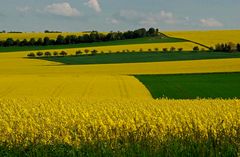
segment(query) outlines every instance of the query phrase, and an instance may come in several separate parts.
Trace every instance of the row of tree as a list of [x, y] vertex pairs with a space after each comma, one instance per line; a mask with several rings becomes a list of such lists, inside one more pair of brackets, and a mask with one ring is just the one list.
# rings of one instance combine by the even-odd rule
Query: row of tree
[[[66, 56], [69, 54], [65, 51], [57, 52], [58, 51], [52, 52], [47, 51], [45, 52], [40, 52], [40, 51], [35, 53], [33, 52], [30, 53], [26, 56], [31, 57], [42, 57], [59, 56]], [[147, 49], [147, 51], [144, 51], [141, 47], [138, 52], [181, 52], [183, 51], [183, 48], [179, 48], [171, 47], [170, 49], [166, 48], [164, 48], [161, 50], [158, 48], [151, 49]], [[103, 54], [104, 52], [103, 51], [99, 52], [99, 51], [95, 49], [91, 50], [90, 49], [89, 49], [82, 50], [78, 50], [75, 52], [75, 56], [84, 55], [82, 54], [89, 55], [94, 55], [98, 53], [99, 53]], [[137, 52], [138, 51], [133, 50], [131, 51], [127, 49], [120, 51], [123, 53], [133, 52]], [[197, 46], [196, 45], [193, 49], [194, 52], [196, 52], [200, 51], [199, 47]], [[119, 51], [114, 52], [116, 53], [120, 53], [121, 52]], [[112, 53], [112, 51], [107, 52], [110, 53]]]
[[15, 40], [11, 38], [8, 38], [8, 39], [4, 41], [0, 41], [0, 46], [4, 47], [15, 46], [39, 46], [56, 45], [75, 44], [86, 43], [99, 42], [110, 41], [119, 40], [132, 39], [145, 37], [149, 36], [151, 36], [149, 37], [161, 35], [160, 34], [158, 29], [151, 28], [148, 30], [144, 29], [146, 28], [143, 28], [132, 31], [122, 32], [111, 32], [107, 34], [100, 33], [96, 31], [93, 31], [89, 33], [87, 33], [81, 36], [71, 35], [69, 35], [65, 37], [61, 35], [60, 35], [55, 39], [50, 39], [49, 37], [41, 38], [38, 39], [32, 38], [29, 40], [25, 39], [21, 41], [19, 39]]
[[236, 44], [235, 44], [231, 42], [227, 43], [225, 43], [217, 44], [215, 47], [215, 51], [218, 52], [240, 52], [240, 43]]
[[36, 53], [32, 52], [27, 55], [29, 57], [37, 57], [35, 56], [40, 57], [46, 56], [44, 57], [57, 56], [66, 56], [69, 54], [65, 51], [58, 52], [56, 51], [52, 53], [48, 51], [46, 52], [40, 52], [40, 51]]

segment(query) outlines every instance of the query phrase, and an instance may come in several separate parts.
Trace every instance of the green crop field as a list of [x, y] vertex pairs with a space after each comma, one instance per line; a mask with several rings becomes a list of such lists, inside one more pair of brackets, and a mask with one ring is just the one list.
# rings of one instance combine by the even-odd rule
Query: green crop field
[[195, 60], [208, 59], [213, 59], [234, 58], [240, 58], [240, 53], [233, 53], [211, 52], [170, 52], [166, 53], [154, 52], [131, 52], [129, 53], [121, 53], [107, 54], [87, 55], [77, 56], [55, 57], [46, 57], [36, 58], [39, 59], [43, 59], [45, 60], [58, 62], [70, 65], [85, 64], [104, 64], [123, 63], [129, 63], [148, 62], [152, 62], [173, 61]]
[[176, 99], [184, 99], [207, 98], [227, 98], [225, 99], [234, 98], [240, 98], [240, 73], [211, 73], [209, 74], [185, 74], [163, 75], [136, 75], [135, 77], [139, 79], [148, 89], [151, 93], [154, 98], [159, 98], [164, 97]]

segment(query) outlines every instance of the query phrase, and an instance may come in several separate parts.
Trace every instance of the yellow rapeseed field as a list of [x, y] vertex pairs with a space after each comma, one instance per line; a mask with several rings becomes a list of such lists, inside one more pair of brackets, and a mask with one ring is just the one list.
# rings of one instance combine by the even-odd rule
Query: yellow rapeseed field
[[50, 97], [54, 96], [63, 97], [67, 96], [71, 97], [88, 98], [97, 98], [101, 99], [116, 98], [129, 98], [152, 99], [151, 95], [147, 89], [133, 76], [115, 75], [97, 75], [91, 74], [87, 75], [83, 75], [75, 73], [75, 74], [65, 76], [63, 75], [38, 75], [21, 75], [1, 76], [0, 79], [1, 88], [0, 89], [0, 98], [13, 96], [18, 97]]
[[[119, 151], [126, 151], [129, 146], [136, 145], [145, 149], [149, 144], [153, 152], [163, 148], [166, 141], [174, 137], [177, 141], [177, 138], [181, 139], [188, 143], [192, 140], [198, 141], [195, 145], [203, 142], [223, 142], [229, 138], [234, 144], [239, 145], [240, 113], [240, 100], [169, 100], [165, 99], [157, 100], [119, 99], [114, 99], [104, 100], [72, 98], [62, 97], [60, 98], [52, 97], [46, 98], [37, 98], [33, 99], [25, 98], [17, 98], [0, 99], [0, 145], [6, 145], [10, 150], [19, 147], [32, 147], [36, 149], [42, 145], [57, 145], [58, 143], [69, 145], [75, 148], [80, 148], [87, 149], [83, 146], [89, 146], [88, 150], [101, 151], [106, 151], [109, 149]], [[212, 151], [211, 144], [209, 143], [207, 150]], [[202, 152], [203, 148], [199, 147]]]
[[21, 97], [25, 96], [30, 97], [36, 97], [41, 96], [45, 97], [50, 96], [72, 96], [98, 98], [137, 98], [151, 98], [151, 96], [147, 89], [133, 76], [129, 75], [138, 74], [163, 74], [186, 73], [226, 72], [235, 72], [240, 71], [240, 59], [218, 59], [206, 60], [184, 61], [159, 62], [147, 63], [110, 64], [90, 65], [63, 65], [60, 63], [53, 62], [36, 59], [30, 59], [24, 58], [28, 52], [13, 52], [11, 53], [0, 53], [0, 82], [1, 86], [0, 91], [0, 97], [8, 97], [10, 96]]
[[63, 65], [60, 63], [36, 59], [30, 59], [24, 58], [27, 54], [27, 52], [12, 52], [10, 53], [0, 53], [0, 76], [21, 75], [54, 76], [64, 75], [65, 76], [69, 75], [71, 76], [82, 75], [86, 74], [87, 75], [91, 74], [98, 75], [120, 75], [143, 74], [163, 74], [186, 73], [196, 73], [219, 72], [236, 72], [240, 71], [240, 58], [228, 59], [218, 59], [200, 60], [180, 61], [156, 62], [138, 63], [116, 64], [106, 64], [82, 65]]
[[49, 33], [35, 32], [29, 33], [31, 32], [24, 32], [22, 33], [0, 33], [0, 40], [6, 40], [8, 38], [18, 39], [21, 40], [26, 39], [28, 40], [32, 38], [38, 39], [39, 38], [49, 37], [51, 39], [56, 39], [58, 35], [62, 35], [64, 36], [71, 35], [75, 35], [80, 36], [84, 34], [83, 32], [71, 32], [55, 33]]
[[[0, 53], [0, 156], [23, 156], [27, 154], [31, 156], [54, 156], [51, 151], [60, 156], [132, 156], [134, 153], [147, 156], [170, 156], [179, 152], [195, 155], [207, 156], [221, 152], [221, 155], [236, 156], [235, 150], [239, 150], [240, 103], [239, 99], [229, 100], [213, 99], [191, 100], [170, 100], [166, 99], [154, 100], [147, 89], [132, 75], [137, 74], [157, 74], [223, 72], [240, 72], [240, 59], [221, 59], [143, 63], [87, 65], [63, 65], [59, 63], [36, 59], [25, 58], [28, 52], [11, 52], [7, 53]], [[120, 51], [126, 49], [130, 50], [162, 48], [168, 46], [182, 47], [181, 42], [172, 44], [146, 44], [142, 47], [138, 45], [100, 47], [88, 48], [100, 51]], [[74, 54], [77, 49], [67, 49], [68, 54]]]
[[194, 41], [205, 45], [214, 47], [216, 44], [223, 43], [227, 43], [231, 42], [236, 43], [240, 43], [240, 37], [239, 39], [240, 34], [240, 30], [216, 30], [212, 31], [181, 31], [167, 32], [163, 32], [167, 35], [173, 37], [182, 38]]
[[151, 51], [155, 51], [156, 47], [160, 52], [161, 50], [162, 52], [163, 48], [167, 48], [169, 51], [173, 46], [177, 51], [179, 47], [180, 48], [183, 48], [183, 51], [192, 51], [194, 46], [199, 46], [200, 49], [204, 48], [196, 44], [189, 42], [177, 42], [175, 43], [162, 43], [144, 44], [134, 44], [126, 45], [108, 46], [104, 46], [92, 47], [80, 48], [66, 49], [64, 50], [68, 52], [71, 54], [76, 54], [74, 53], [78, 50], [81, 50], [83, 53], [85, 49], [87, 49], [91, 50], [95, 49], [99, 52], [109, 53], [114, 52], [121, 52], [126, 51], [124, 52], [130, 51], [130, 52], [134, 51], [138, 52], [140, 51], [144, 51], [149, 52], [149, 50]]
[[[76, 51], [81, 50], [83, 53], [84, 54], [86, 49], [90, 51], [95, 50], [99, 51], [97, 52], [100, 53], [107, 53], [126, 52], [131, 52], [135, 51], [136, 52], [143, 51], [147, 52], [151, 51], [155, 51], [156, 47], [159, 51], [161, 51], [165, 48], [167, 48], [168, 52], [173, 46], [177, 52], [179, 48], [182, 48], [184, 52], [185, 51], [192, 51], [193, 49], [193, 47], [197, 46], [201, 49], [206, 49], [206, 48], [190, 42], [177, 42], [175, 43], [162, 43], [144, 44], [133, 44], [125, 45], [107, 46], [99, 46], [93, 47], [75, 48], [58, 49], [42, 50], [38, 50], [44, 52], [50, 51], [48, 52], [53, 52], [57, 51], [58, 52], [65, 51], [69, 54], [71, 54], [75, 55]], [[39, 52], [37, 51], [30, 51], [33, 52]]]

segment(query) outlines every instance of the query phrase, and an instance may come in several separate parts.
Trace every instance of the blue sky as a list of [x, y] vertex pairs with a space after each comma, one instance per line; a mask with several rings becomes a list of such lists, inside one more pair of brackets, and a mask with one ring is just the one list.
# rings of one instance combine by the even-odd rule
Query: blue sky
[[240, 0], [6, 0], [1, 0], [0, 11], [0, 30], [13, 31], [43, 31], [47, 29], [49, 30], [70, 31], [86, 31], [90, 30], [107, 31], [113, 30], [114, 31], [120, 30], [122, 31], [144, 27], [154, 27], [159, 28], [162, 30], [200, 30], [223, 29], [240, 29], [240, 16], [239, 12], [240, 8]]

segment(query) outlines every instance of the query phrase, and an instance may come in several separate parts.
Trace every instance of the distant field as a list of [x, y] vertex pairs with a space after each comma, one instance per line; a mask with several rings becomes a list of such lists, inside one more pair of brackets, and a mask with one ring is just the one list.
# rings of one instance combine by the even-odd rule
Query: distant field
[[167, 35], [171, 37], [182, 38], [193, 41], [209, 46], [214, 46], [219, 43], [226, 43], [231, 42], [236, 43], [240, 43], [240, 30], [216, 30], [212, 31], [181, 31], [167, 32], [163, 32]]
[[154, 98], [160, 98], [164, 97], [176, 99], [184, 99], [207, 98], [240, 98], [240, 82], [239, 84], [240, 77], [240, 73], [213, 73], [211, 74], [191, 74], [169, 75], [136, 75], [135, 77], [139, 79], [148, 89], [151, 93]]
[[100, 54], [92, 56], [87, 56], [85, 55], [81, 56], [77, 56], [55, 57], [46, 57], [38, 58], [44, 60], [58, 62], [70, 65], [93, 64], [104, 64], [123, 63], [132, 63], [149, 62], [153, 62], [174, 61], [195, 60], [209, 59], [213, 59], [234, 58], [240, 58], [240, 53], [234, 53], [212, 52], [170, 52], [166, 53], [148, 52], [131, 52], [130, 53], [126, 53], [104, 54]]
[[84, 34], [88, 34], [87, 33], [79, 32], [71, 32], [55, 33], [51, 33], [35, 32], [24, 32], [22, 33], [0, 33], [0, 40], [6, 40], [8, 38], [13, 38], [14, 40], [17, 39], [21, 40], [25, 39], [30, 40], [32, 38], [38, 39], [39, 38], [49, 37], [51, 39], [56, 39], [58, 35], [61, 35], [65, 36], [70, 35], [75, 35], [79, 36]]
[[[172, 43], [185, 42], [185, 40], [176, 38], [164, 38], [152, 37], [148, 37], [146, 38], [131, 39], [125, 40], [121, 40], [105, 42], [83, 43], [81, 44], [59, 45], [41, 46], [29, 46], [19, 47], [21, 46], [13, 47], [0, 47], [0, 52], [8, 52], [25, 51], [44, 50], [52, 50], [75, 48], [94, 47], [108, 46], [119, 45], [125, 45], [142, 44], [161, 43]], [[140, 48], [139, 46], [139, 48], [138, 51]]]

